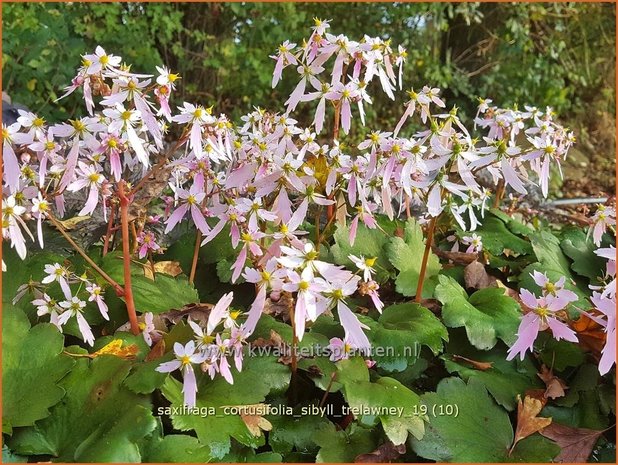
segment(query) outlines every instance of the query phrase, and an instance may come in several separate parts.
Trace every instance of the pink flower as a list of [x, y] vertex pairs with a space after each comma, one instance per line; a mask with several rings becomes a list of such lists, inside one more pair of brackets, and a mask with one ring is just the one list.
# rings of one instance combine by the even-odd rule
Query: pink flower
[[71, 299], [72, 294], [67, 280], [69, 273], [67, 269], [59, 264], [60, 263], [56, 263], [52, 265], [45, 265], [44, 271], [47, 275], [41, 280], [42, 284], [49, 284], [56, 281], [58, 282], [67, 300]]
[[58, 317], [58, 325], [62, 326], [66, 324], [71, 317], [75, 317], [77, 321], [79, 330], [82, 335], [83, 340], [91, 346], [93, 346], [95, 338], [89, 325], [82, 313], [87, 303], [83, 301], [76, 296], [74, 296], [65, 301], [61, 301], [59, 305], [66, 310]]
[[554, 283], [551, 282], [545, 273], [541, 273], [535, 270], [531, 275], [536, 284], [541, 287], [544, 296], [550, 295], [568, 303], [575, 302], [580, 298], [572, 291], [563, 288], [566, 280], [564, 276]]
[[177, 359], [172, 361], [163, 363], [156, 368], [157, 372], [168, 373], [180, 369], [183, 375], [183, 382], [184, 404], [188, 407], [194, 407], [196, 403], [196, 396], [198, 389], [194, 370], [192, 364], [200, 364], [207, 359], [204, 353], [196, 352], [195, 341], [190, 341], [184, 346], [177, 342], [174, 345], [174, 352]]
[[88, 301], [95, 301], [102, 316], [109, 321], [108, 308], [101, 295], [102, 288], [94, 283], [86, 287], [86, 291], [90, 293], [90, 297], [89, 297]]
[[354, 255], [349, 255], [348, 257], [356, 266], [359, 270], [363, 272], [363, 278], [366, 282], [370, 281], [373, 273], [375, 273], [375, 269], [373, 267], [378, 257], [366, 258], [363, 256], [358, 257]]
[[156, 239], [153, 232], [149, 231], [141, 231], [137, 238], [138, 248], [138, 258], [142, 259], [147, 256], [149, 252], [157, 252], [162, 248], [156, 243]]
[[21, 216], [26, 212], [26, 208], [17, 204], [15, 197], [12, 195], [6, 198], [3, 197], [2, 204], [2, 234], [5, 239], [10, 239], [12, 248], [13, 246], [21, 259], [25, 259], [27, 251], [25, 240], [21, 230], [25, 231], [34, 241], [33, 237]]
[[49, 314], [50, 316], [50, 322], [61, 330], [61, 326], [58, 321], [59, 312], [63, 311], [58, 305], [58, 303], [48, 295], [45, 292], [42, 297], [34, 300], [30, 303], [37, 307], [37, 315], [41, 316]]
[[79, 167], [77, 171], [79, 176], [77, 180], [68, 185], [67, 190], [72, 192], [76, 192], [87, 187], [89, 188], [88, 197], [84, 206], [78, 215], [83, 216], [91, 214], [97, 207], [99, 199], [99, 193], [105, 180], [104, 176], [101, 174], [100, 169], [95, 165], [88, 165], [82, 161], [78, 162]]
[[192, 218], [197, 228], [204, 234], [209, 234], [210, 228], [206, 222], [201, 206], [206, 196], [204, 189], [204, 178], [202, 173], [198, 173], [195, 177], [192, 186], [188, 191], [179, 187], [176, 193], [179, 199], [185, 200], [169, 217], [165, 231], [165, 235], [174, 228], [184, 217], [186, 213], [190, 210]]
[[575, 332], [562, 322], [555, 317], [554, 313], [565, 308], [569, 301], [549, 295], [544, 297], [538, 298], [528, 290], [522, 289], [520, 293], [521, 301], [532, 310], [525, 314], [522, 319], [517, 333], [518, 339], [508, 352], [507, 360], [511, 360], [519, 354], [522, 361], [526, 352], [532, 350], [539, 331], [550, 329], [554, 338], [558, 340], [564, 339], [573, 342], [578, 342]]
[[152, 346], [153, 342], [156, 342], [153, 340], [153, 336], [160, 340], [161, 335], [159, 331], [156, 330], [153, 320], [154, 316], [151, 312], [143, 313], [143, 320], [145, 321], [139, 323], [139, 327], [142, 333], [144, 339], [148, 346]]
[[462, 236], [462, 243], [469, 246], [464, 253], [478, 253], [482, 251], [483, 247], [482, 238], [476, 234], [472, 234], [471, 236]]
[[616, 214], [615, 209], [611, 207], [607, 207], [603, 205], [599, 205], [597, 211], [592, 219], [593, 227], [591, 228], [594, 244], [598, 247], [601, 243], [602, 236], [608, 228], [616, 225]]
[[329, 351], [330, 355], [329, 359], [334, 362], [341, 360], [348, 359], [350, 354], [353, 348], [348, 342], [336, 337], [330, 339], [329, 344], [327, 347]]
[[605, 316], [605, 320], [587, 315], [605, 328], [606, 338], [606, 342], [602, 352], [602, 356], [599, 365], [599, 371], [601, 375], [605, 375], [616, 362], [616, 302], [615, 298], [607, 298], [596, 292], [594, 292], [591, 300], [597, 310]]
[[277, 56], [271, 56], [271, 58], [275, 59], [276, 63], [272, 81], [272, 88], [276, 87], [277, 83], [281, 78], [282, 72], [285, 67], [291, 64], [295, 66], [298, 62], [295, 56], [290, 52], [296, 47], [296, 43], [290, 43], [287, 39], [284, 43], [279, 46]]
[[288, 270], [287, 277], [289, 282], [283, 284], [282, 289], [289, 292], [297, 292], [294, 318], [297, 339], [302, 340], [305, 330], [305, 324], [307, 320], [315, 321], [319, 314], [326, 310], [326, 300], [320, 293], [327, 289], [327, 284], [322, 278], [315, 278], [311, 268], [307, 267], [299, 274], [294, 271]]

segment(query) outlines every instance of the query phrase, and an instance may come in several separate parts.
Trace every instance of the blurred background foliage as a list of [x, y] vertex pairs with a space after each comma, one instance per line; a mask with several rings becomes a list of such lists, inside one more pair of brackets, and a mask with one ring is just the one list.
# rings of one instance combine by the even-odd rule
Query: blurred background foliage
[[[296, 82], [296, 72], [284, 73], [284, 81], [274, 90], [270, 86], [274, 62], [269, 57], [286, 38], [297, 43], [308, 36], [313, 17], [332, 20], [330, 30], [359, 40], [364, 34], [392, 39], [394, 45], [403, 44], [409, 52], [403, 85], [417, 88], [427, 84], [442, 88], [449, 105], [457, 105], [463, 118], [475, 115], [478, 97], [489, 97], [498, 105], [551, 105], [576, 133], [580, 142], [570, 165], [577, 177], [571, 188], [590, 192], [590, 184], [608, 192], [614, 192], [615, 116], [615, 5], [611, 3], [193, 3], [4, 3], [3, 8], [3, 89], [16, 101], [53, 120], [82, 114], [80, 95], [52, 104], [73, 76], [82, 54], [92, 51], [99, 43], [109, 52], [120, 55], [138, 72], [154, 72], [154, 66], [164, 63], [183, 77], [175, 101], [198, 101], [236, 118], [257, 106], [278, 111]], [[395, 104], [378, 91], [368, 117], [379, 114], [382, 129], [394, 125], [401, 115], [405, 94]], [[302, 122], [311, 122], [311, 109], [303, 107], [294, 116]]]

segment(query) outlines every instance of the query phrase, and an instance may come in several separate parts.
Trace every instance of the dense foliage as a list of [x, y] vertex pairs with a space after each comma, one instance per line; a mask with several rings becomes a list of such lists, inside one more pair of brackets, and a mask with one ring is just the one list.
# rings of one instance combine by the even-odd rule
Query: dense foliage
[[[403, 93], [412, 52], [402, 44], [366, 33], [342, 35], [327, 21], [315, 19], [309, 37], [286, 37], [268, 59], [262, 51], [254, 57], [270, 64], [266, 86], [278, 89], [268, 109], [256, 108], [236, 119], [211, 106], [181, 98], [190, 78], [154, 60], [150, 74], [99, 45], [90, 53], [81, 52], [79, 69], [68, 76], [60, 102], [79, 101], [84, 110], [63, 122], [22, 110], [17, 123], [3, 127], [3, 461], [119, 462], [292, 461], [371, 461], [528, 462], [615, 461], [615, 206], [608, 201], [576, 227], [550, 222], [526, 202], [534, 185], [544, 198], [575, 142], [574, 133], [562, 125], [552, 109], [526, 105], [501, 108], [485, 97], [468, 118], [435, 87], [418, 85]], [[382, 97], [397, 117], [373, 118]], [[73, 238], [84, 223], [87, 237]]]

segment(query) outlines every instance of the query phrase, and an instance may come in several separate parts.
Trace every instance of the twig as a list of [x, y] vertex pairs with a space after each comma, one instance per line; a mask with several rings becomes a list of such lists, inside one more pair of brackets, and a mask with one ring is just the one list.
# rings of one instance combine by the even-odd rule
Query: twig
[[114, 288], [118, 296], [124, 296], [124, 291], [122, 286], [113, 279], [95, 263], [73, 239], [66, 231], [60, 222], [55, 217], [50, 214], [47, 215], [49, 219], [63, 236], [75, 250], [94, 270]]

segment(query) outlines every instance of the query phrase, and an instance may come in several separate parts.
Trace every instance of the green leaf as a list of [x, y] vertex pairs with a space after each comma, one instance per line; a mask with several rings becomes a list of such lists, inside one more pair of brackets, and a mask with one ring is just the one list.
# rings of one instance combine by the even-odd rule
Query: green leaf
[[452, 278], [441, 275], [435, 291], [436, 298], [443, 304], [442, 311], [442, 317], [445, 325], [452, 328], [465, 327], [467, 336], [472, 344], [478, 349], [485, 350], [492, 348], [497, 342], [497, 337], [508, 343], [513, 343], [518, 328], [520, 316], [518, 302], [504, 294], [504, 290], [497, 288], [486, 288], [478, 291], [468, 298], [464, 289]]
[[388, 438], [396, 445], [405, 443], [409, 433], [417, 439], [423, 438], [424, 428], [424, 419], [418, 412], [420, 397], [395, 379], [387, 377], [381, 377], [375, 382], [370, 382], [367, 366], [363, 370], [360, 364], [363, 360], [356, 356], [360, 360], [340, 362], [338, 364], [342, 371], [349, 371], [354, 366], [354, 376], [341, 376], [337, 379], [344, 385], [344, 396], [352, 412], [363, 425], [372, 426], [379, 420]]
[[[239, 415], [226, 414], [223, 407], [255, 404], [263, 402], [270, 392], [287, 388], [290, 377], [290, 371], [288, 367], [278, 363], [276, 357], [246, 357], [242, 372], [234, 372], [234, 384], [230, 385], [220, 376], [213, 380], [203, 375], [199, 378], [196, 408], [201, 408], [208, 414], [206, 419], [199, 415], [170, 412], [174, 428], [180, 431], [194, 430], [199, 440], [209, 447], [211, 455], [216, 458], [223, 458], [230, 450], [232, 438], [247, 446], [255, 448], [263, 445], [264, 436], [256, 437], [252, 435]], [[182, 384], [169, 376], [161, 388], [163, 394], [171, 403], [172, 408], [182, 408], [183, 403]]]
[[141, 448], [142, 462], [147, 463], [204, 463], [212, 460], [207, 447], [202, 444], [195, 438], [187, 435], [171, 434], [163, 437], [157, 436], [149, 441], [145, 446]]
[[561, 449], [556, 443], [544, 437], [537, 433], [518, 442], [515, 447], [510, 456], [503, 461], [507, 462], [534, 463], [547, 463], [552, 462], [555, 457], [560, 453]]
[[41, 323], [31, 327], [27, 317], [22, 310], [9, 304], [4, 304], [2, 314], [2, 335], [3, 369], [2, 398], [3, 432], [10, 433], [11, 428], [33, 425], [35, 421], [48, 417], [50, 408], [61, 400], [65, 393], [64, 389], [57, 382], [68, 373], [75, 363], [73, 359], [62, 354], [64, 347], [64, 337], [54, 325]]
[[370, 318], [359, 315], [359, 319], [371, 328], [367, 333], [374, 350], [373, 358], [378, 366], [388, 371], [402, 371], [417, 360], [423, 345], [429, 347], [434, 354], [438, 354], [442, 349], [444, 341], [448, 340], [448, 333], [446, 328], [434, 314], [427, 309], [416, 303], [408, 303], [389, 306], [384, 309], [377, 321]]
[[335, 264], [342, 265], [351, 270], [356, 270], [356, 267], [349, 258], [349, 255], [362, 256], [366, 258], [377, 258], [373, 268], [376, 270], [376, 280], [383, 283], [389, 276], [389, 272], [392, 268], [386, 258], [384, 250], [388, 242], [388, 236], [383, 232], [378, 229], [370, 229], [361, 223], [358, 227], [354, 245], [351, 246], [349, 240], [349, 227], [344, 227], [338, 226], [334, 234], [335, 243], [330, 250], [333, 256]]
[[[390, 262], [399, 272], [396, 279], [396, 291], [406, 296], [415, 296], [419, 280], [423, 254], [425, 249], [425, 243], [421, 226], [413, 219], [408, 219], [405, 228], [405, 232], [404, 239], [397, 237], [392, 237], [387, 246], [387, 255]], [[423, 290], [423, 298], [431, 298], [436, 284], [436, 277], [441, 268], [438, 257], [430, 251], [428, 259]]]
[[[550, 460], [560, 449], [549, 449], [536, 438], [533, 444], [518, 445], [510, 457], [508, 452], [513, 440], [513, 429], [506, 411], [496, 405], [480, 382], [475, 379], [470, 379], [467, 384], [459, 378], [447, 378], [438, 383], [437, 392], [422, 394], [422, 403], [427, 406], [430, 419], [425, 435], [422, 440], [412, 439], [412, 447], [417, 454], [427, 459], [442, 462], [511, 462], [516, 457], [516, 461], [541, 461], [539, 456], [544, 455], [544, 460]], [[441, 414], [448, 411], [447, 405], [453, 406], [453, 415]], [[540, 454], [533, 446], [538, 446], [544, 453]]]
[[476, 351], [472, 354], [468, 353], [466, 357], [479, 362], [492, 362], [492, 367], [486, 370], [481, 370], [473, 368], [464, 361], [453, 361], [450, 354], [444, 356], [445, 366], [449, 373], [457, 373], [466, 381], [473, 378], [479, 381], [499, 404], [508, 410], [513, 411], [517, 406], [517, 394], [524, 396], [526, 390], [543, 387], [542, 383], [536, 374], [536, 370], [528, 358], [522, 362], [518, 360], [507, 361], [503, 350], [493, 350], [491, 351]]
[[141, 458], [137, 443], [156, 428], [156, 422], [151, 412], [152, 407], [148, 399], [137, 395], [122, 387], [122, 383], [129, 371], [130, 362], [114, 356], [101, 356], [91, 361], [80, 359], [69, 375], [63, 379], [61, 385], [66, 391], [66, 395], [62, 402], [54, 406], [49, 417], [36, 423], [34, 427], [18, 430], [12, 439], [11, 445], [15, 451], [28, 455], [51, 455], [61, 462], [140, 462]]
[[316, 462], [321, 463], [352, 463], [358, 455], [371, 452], [376, 448], [378, 444], [375, 433], [371, 430], [365, 429], [353, 424], [349, 427], [349, 431], [337, 431], [333, 424], [325, 424], [315, 432], [314, 440], [321, 447], [316, 457]]
[[[273, 427], [269, 435], [268, 442], [274, 452], [284, 455], [290, 453], [294, 448], [297, 452], [314, 454], [318, 448], [315, 437], [315, 432], [325, 425], [333, 426], [326, 417], [322, 417], [318, 415], [303, 415], [301, 410], [297, 408], [294, 415], [267, 416]], [[316, 404], [308, 405], [303, 405], [304, 408], [317, 407], [317, 401]]]
[[589, 278], [591, 284], [598, 284], [598, 278], [604, 275], [605, 265], [605, 260], [595, 254], [596, 247], [590, 238], [580, 229], [570, 228], [562, 231], [562, 239], [561, 246], [564, 253], [572, 260], [571, 269], [580, 275]]
[[484, 219], [481, 226], [475, 231], [482, 239], [484, 249], [495, 255], [502, 255], [506, 249], [519, 254], [528, 254], [532, 252], [532, 248], [530, 243], [512, 232], [502, 220], [495, 216], [491, 215]]
[[[131, 278], [136, 310], [142, 313], [147, 312], [160, 313], [175, 308], [179, 308], [189, 303], [199, 302], [198, 294], [194, 287], [188, 283], [186, 277], [180, 276], [175, 278], [165, 274], [155, 273], [155, 281], [145, 277], [142, 267], [132, 264]], [[111, 253], [102, 258], [100, 266], [108, 275], [120, 284], [124, 283], [123, 263], [119, 254]]]
[[[63, 263], [64, 257], [58, 254], [45, 251], [37, 252], [28, 255], [24, 261], [21, 260], [15, 251], [8, 246], [8, 242], [4, 241], [2, 257], [7, 267], [7, 271], [2, 274], [2, 297], [3, 303], [10, 303], [13, 299], [19, 286], [28, 283], [30, 279], [40, 282], [45, 275], [44, 268], [46, 264]], [[27, 296], [22, 299], [29, 299]]]

